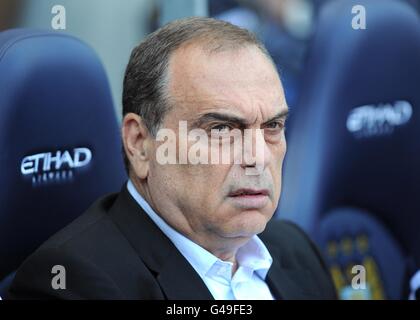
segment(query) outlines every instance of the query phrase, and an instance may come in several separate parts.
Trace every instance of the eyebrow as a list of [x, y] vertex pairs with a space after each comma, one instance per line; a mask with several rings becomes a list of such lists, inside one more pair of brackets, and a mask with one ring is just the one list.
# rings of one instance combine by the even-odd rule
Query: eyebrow
[[288, 108], [280, 112], [273, 117], [267, 121], [262, 124], [265, 125], [269, 123], [274, 122], [274, 121], [282, 119], [282, 120], [286, 121], [286, 120], [288, 117], [289, 113], [289, 109]]
[[[250, 123], [243, 118], [234, 115], [223, 113], [214, 112], [210, 112], [202, 115], [197, 119], [193, 122], [193, 127], [199, 127], [206, 123], [213, 121], [221, 121], [221, 122], [234, 124], [242, 129], [247, 127]], [[281, 111], [271, 118], [262, 124], [265, 125], [272, 122], [281, 119], [287, 120], [286, 119], [290, 110], [286, 109]]]

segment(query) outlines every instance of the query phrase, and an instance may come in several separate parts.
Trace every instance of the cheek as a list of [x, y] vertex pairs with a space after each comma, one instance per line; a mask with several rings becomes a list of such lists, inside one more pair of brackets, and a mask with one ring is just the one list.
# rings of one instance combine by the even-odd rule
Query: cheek
[[229, 168], [223, 165], [186, 165], [181, 168], [180, 174], [182, 178], [188, 180], [191, 184], [191, 188], [188, 190], [192, 193], [198, 193], [202, 194], [207, 195], [207, 198], [214, 198], [222, 194], [222, 190], [224, 181]]
[[284, 139], [281, 144], [280, 144], [273, 150], [272, 157], [271, 170], [276, 190], [280, 190], [281, 189], [281, 185], [282, 169], [287, 147]]
[[225, 176], [228, 169], [221, 165], [169, 165], [159, 166], [154, 170], [158, 172], [155, 177], [156, 183], [165, 184], [165, 189], [169, 192], [168, 196], [180, 207], [185, 210], [199, 212], [202, 214], [210, 214], [217, 209], [223, 199], [223, 185]]
[[156, 162], [150, 163], [150, 169], [148, 179], [148, 184], [152, 194], [155, 198], [161, 201], [167, 198], [171, 198], [175, 196], [174, 192], [181, 187], [176, 185], [179, 180], [172, 172], [172, 165], [160, 165]]
[[282, 140], [275, 144], [271, 145], [270, 152], [271, 150], [271, 163], [275, 165], [276, 167], [281, 169], [285, 156], [287, 148], [286, 140], [285, 140], [283, 136]]
[[283, 130], [283, 135], [281, 143], [279, 147], [279, 158], [280, 166], [282, 166], [287, 149], [287, 142], [284, 135], [284, 131]]
[[188, 190], [189, 194], [187, 201], [190, 205], [192, 210], [201, 217], [204, 221], [216, 221], [220, 220], [220, 216], [223, 212], [224, 196], [224, 184], [226, 175], [229, 170], [229, 166], [217, 165], [199, 165], [197, 166], [193, 166], [185, 170], [185, 176], [189, 176], [194, 182]]

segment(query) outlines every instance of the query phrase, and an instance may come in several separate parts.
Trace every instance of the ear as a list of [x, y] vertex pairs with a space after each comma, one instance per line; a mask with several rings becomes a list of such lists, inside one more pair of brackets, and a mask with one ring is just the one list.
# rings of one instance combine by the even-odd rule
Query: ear
[[151, 147], [150, 141], [151, 137], [147, 128], [140, 116], [133, 113], [129, 113], [124, 116], [122, 124], [122, 137], [125, 153], [130, 163], [132, 172], [137, 177], [141, 179], [146, 179], [149, 172], [149, 166]]

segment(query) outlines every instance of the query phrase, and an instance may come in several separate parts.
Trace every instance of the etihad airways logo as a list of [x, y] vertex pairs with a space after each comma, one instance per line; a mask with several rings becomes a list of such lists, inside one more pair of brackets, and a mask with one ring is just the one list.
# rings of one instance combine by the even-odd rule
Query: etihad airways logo
[[402, 126], [408, 123], [412, 117], [413, 109], [412, 105], [407, 101], [397, 101], [393, 103], [374, 105], [366, 105], [355, 108], [350, 111], [346, 124], [348, 131], [354, 134], [358, 138], [387, 135], [392, 134], [397, 127]]
[[22, 160], [20, 169], [23, 176], [31, 178], [33, 186], [38, 186], [56, 182], [58, 183], [67, 182], [74, 178], [75, 170], [79, 169], [88, 165], [92, 158], [92, 153], [90, 149], [83, 147], [79, 148], [75, 148], [70, 150], [59, 150], [52, 152], [39, 153], [31, 155], [25, 156]]

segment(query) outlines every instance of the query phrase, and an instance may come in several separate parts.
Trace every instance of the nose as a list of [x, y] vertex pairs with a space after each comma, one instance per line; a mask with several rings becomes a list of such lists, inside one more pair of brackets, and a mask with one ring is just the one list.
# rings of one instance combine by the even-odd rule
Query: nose
[[264, 170], [270, 161], [271, 157], [270, 151], [264, 138], [264, 129], [245, 129], [244, 132], [243, 155], [241, 165], [246, 171], [246, 175], [260, 175]]

